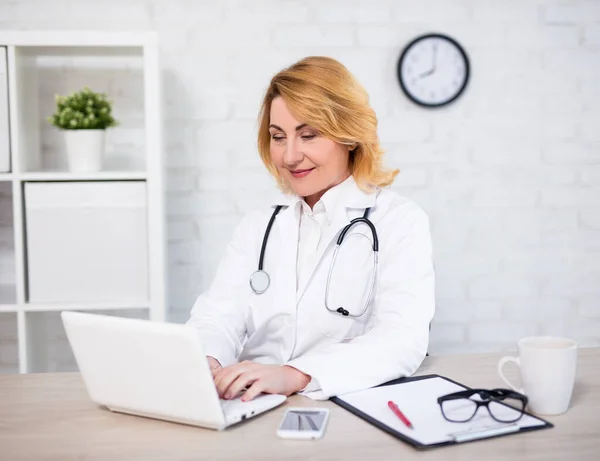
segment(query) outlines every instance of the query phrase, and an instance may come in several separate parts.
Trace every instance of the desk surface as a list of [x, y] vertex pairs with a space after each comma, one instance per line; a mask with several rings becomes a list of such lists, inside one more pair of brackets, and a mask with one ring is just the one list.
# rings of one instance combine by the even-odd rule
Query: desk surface
[[[221, 432], [116, 413], [99, 408], [89, 399], [78, 373], [61, 373], [0, 376], [0, 458], [12, 461], [50, 459], [61, 460], [74, 459], [97, 460], [212, 460], [235, 459], [263, 460], [267, 459], [288, 460], [360, 459], [397, 460], [425, 459], [436, 460], [583, 460], [600, 459], [600, 347], [579, 350], [577, 379], [570, 409], [565, 415], [544, 418], [555, 424], [555, 428], [440, 448], [420, 452], [372, 426], [331, 402], [315, 402], [300, 396], [292, 396], [287, 403], [270, 412]], [[473, 387], [503, 386], [496, 372], [497, 354], [428, 357], [417, 374], [441, 374]], [[275, 432], [286, 406], [326, 406], [333, 410], [325, 437], [318, 441], [297, 441], [278, 439]]]

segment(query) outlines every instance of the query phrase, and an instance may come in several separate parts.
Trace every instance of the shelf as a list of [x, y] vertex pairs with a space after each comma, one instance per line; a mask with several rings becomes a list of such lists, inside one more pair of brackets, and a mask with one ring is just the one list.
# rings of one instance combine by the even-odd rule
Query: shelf
[[0, 182], [0, 311], [7, 312], [14, 312], [17, 299], [15, 257], [13, 210], [13, 205], [12, 184], [7, 182]]
[[53, 312], [67, 310], [83, 310], [88, 311], [105, 310], [109, 311], [127, 309], [149, 309], [150, 305], [149, 301], [142, 301], [138, 302], [110, 303], [39, 303], [24, 304], [24, 312]]
[[44, 172], [29, 172], [20, 174], [19, 177], [22, 181], [81, 181], [128, 180], [143, 180], [147, 179], [147, 175], [145, 172], [137, 171], [105, 171], [85, 173], [72, 173], [65, 171], [48, 171]]
[[18, 347], [17, 324], [17, 315], [13, 313], [8, 313], [0, 311], [0, 374], [13, 374], [19, 372], [19, 358]]
[[101, 31], [79, 30], [64, 31], [50, 30], [38, 30], [20, 31], [4, 31], [0, 32], [0, 42], [5, 45], [23, 46], [56, 47], [87, 47], [92, 46], [121, 47], [132, 47], [148, 45], [156, 45], [158, 41], [156, 33], [151, 31], [135, 31], [131, 32], [111, 31]]
[[[74, 360], [61, 321], [60, 311], [85, 311], [108, 315], [164, 320], [167, 306], [163, 151], [164, 147], [161, 95], [162, 84], [158, 37], [155, 32], [4, 30], [0, 32], [0, 59], [6, 54], [6, 64], [0, 65], [0, 106], [8, 106], [8, 137], [0, 114], [0, 141], [9, 142], [9, 163], [4, 154], [6, 147], [0, 142], [0, 372], [20, 373], [74, 370]], [[63, 132], [47, 120], [56, 110], [56, 94], [66, 95], [85, 87], [105, 94], [113, 104], [113, 114], [119, 125], [106, 130], [102, 171], [85, 173], [70, 172], [66, 138]], [[8, 105], [2, 102], [3, 93], [8, 94]], [[2, 74], [8, 77], [6, 86]]]
[[[25, 314], [28, 343], [27, 347], [28, 353], [28, 372], [63, 372], [78, 371], [76, 362], [66, 335], [59, 312], [29, 312]], [[104, 309], [97, 312], [106, 315], [113, 315], [122, 317], [148, 319], [148, 311], [133, 308], [114, 310]]]
[[[46, 120], [56, 111], [56, 94], [67, 95], [86, 87], [96, 92], [105, 93], [113, 105], [113, 114], [119, 125], [106, 130], [103, 164], [106, 171], [138, 175], [140, 171], [146, 171], [147, 157], [153, 149], [145, 149], [152, 138], [147, 123], [148, 116], [145, 97], [146, 86], [143, 47], [134, 48], [103, 46], [16, 46], [9, 54], [9, 76], [13, 74], [12, 99], [20, 102], [14, 114], [13, 135], [19, 142], [13, 143], [14, 173], [32, 174], [58, 172], [68, 173], [67, 143], [63, 132]], [[60, 180], [70, 180], [59, 176]], [[43, 178], [31, 180], [47, 180]]]
[[3, 305], [11, 305], [16, 304], [16, 288], [15, 284], [7, 283], [0, 283], [0, 311]]

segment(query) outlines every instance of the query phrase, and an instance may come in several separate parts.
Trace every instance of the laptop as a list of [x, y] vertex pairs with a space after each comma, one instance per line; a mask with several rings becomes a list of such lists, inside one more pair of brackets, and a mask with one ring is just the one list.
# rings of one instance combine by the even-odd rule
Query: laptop
[[187, 325], [72, 311], [62, 311], [61, 316], [65, 330], [79, 370], [91, 400], [112, 411], [197, 426], [217, 430], [221, 430], [277, 407], [287, 399], [285, 395], [263, 394], [246, 403], [239, 399], [221, 400], [218, 395], [198, 331]]

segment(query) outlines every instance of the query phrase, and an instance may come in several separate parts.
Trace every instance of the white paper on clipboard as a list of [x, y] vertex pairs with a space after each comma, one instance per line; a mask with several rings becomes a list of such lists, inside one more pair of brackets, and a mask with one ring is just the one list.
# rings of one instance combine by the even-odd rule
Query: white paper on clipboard
[[[523, 428], [546, 425], [545, 421], [526, 414], [515, 423], [500, 423], [493, 419], [485, 408], [480, 408], [472, 420], [465, 423], [455, 423], [447, 421], [443, 416], [437, 400], [440, 396], [466, 389], [465, 388], [441, 377], [436, 377], [383, 386], [338, 396], [337, 398], [395, 431], [424, 445], [432, 445], [448, 442], [461, 442], [519, 431]], [[414, 426], [411, 430], [389, 409], [387, 404], [390, 400], [394, 401]], [[517, 412], [513, 408], [506, 407], [506, 412]]]

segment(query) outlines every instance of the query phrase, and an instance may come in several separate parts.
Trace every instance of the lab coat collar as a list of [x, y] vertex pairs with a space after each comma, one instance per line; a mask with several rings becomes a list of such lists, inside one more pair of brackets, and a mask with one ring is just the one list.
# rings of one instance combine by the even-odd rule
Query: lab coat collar
[[[336, 206], [333, 204], [337, 194], [337, 202], [341, 205], [350, 208], [362, 209], [375, 206], [376, 200], [376, 189], [370, 193], [363, 191], [356, 183], [352, 175], [341, 183], [325, 193], [321, 199], [325, 204], [328, 216], [335, 211]], [[295, 194], [287, 194], [280, 192], [275, 199], [275, 205], [282, 205], [294, 209], [303, 198]], [[328, 193], [334, 200], [329, 200]]]
[[[368, 193], [359, 188], [352, 176], [350, 177], [327, 192], [333, 192], [335, 188], [340, 188], [326, 198], [327, 193], [323, 195], [323, 199], [327, 201], [332, 198], [337, 202], [332, 209], [327, 208], [327, 212], [329, 224], [323, 231], [310, 271], [312, 275], [306, 279], [304, 284], [297, 289], [297, 302], [299, 302], [310, 284], [316, 268], [329, 245], [335, 243], [334, 237], [349, 223], [352, 218], [363, 214], [364, 209], [375, 206], [377, 195], [377, 188], [373, 193]], [[288, 195], [282, 194], [276, 204], [287, 206], [287, 211], [283, 212], [279, 224], [285, 231], [286, 235], [291, 235], [295, 244], [288, 247], [293, 250], [285, 257], [289, 264], [295, 264], [296, 260], [298, 229], [298, 219], [300, 215], [300, 202], [303, 198], [292, 194]], [[290, 287], [295, 279], [295, 271], [290, 271], [294, 276], [294, 280], [290, 279], [286, 284]], [[355, 210], [360, 209], [359, 213], [354, 212], [349, 214], [349, 210]]]

